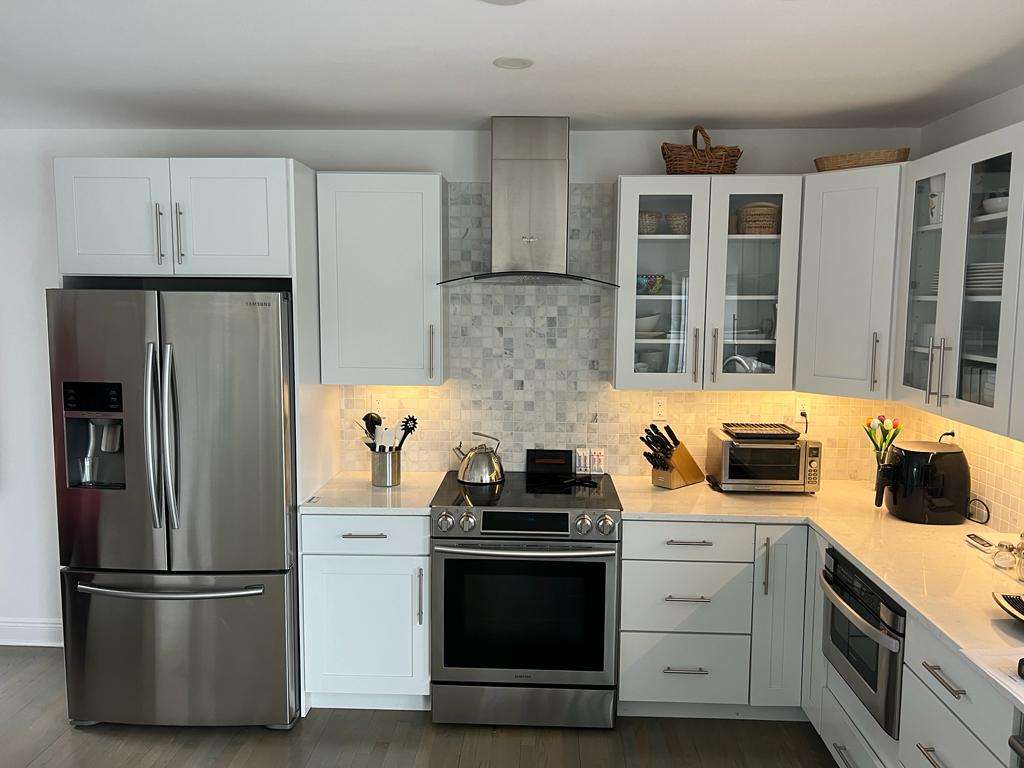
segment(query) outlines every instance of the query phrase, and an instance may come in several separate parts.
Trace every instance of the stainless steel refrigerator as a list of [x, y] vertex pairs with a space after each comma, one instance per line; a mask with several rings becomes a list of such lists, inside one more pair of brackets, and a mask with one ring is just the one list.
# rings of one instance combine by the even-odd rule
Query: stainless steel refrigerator
[[47, 296], [68, 713], [71, 721], [190, 725], [256, 724], [288, 728], [298, 713], [298, 681], [289, 300], [286, 293], [200, 292], [125, 290], [49, 290]]

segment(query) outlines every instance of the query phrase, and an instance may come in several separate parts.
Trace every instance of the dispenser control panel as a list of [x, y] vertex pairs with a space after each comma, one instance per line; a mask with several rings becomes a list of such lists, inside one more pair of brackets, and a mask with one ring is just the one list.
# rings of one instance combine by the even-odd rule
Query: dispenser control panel
[[75, 411], [114, 413], [123, 411], [122, 386], [120, 382], [63, 382], [63, 389], [64, 411]]

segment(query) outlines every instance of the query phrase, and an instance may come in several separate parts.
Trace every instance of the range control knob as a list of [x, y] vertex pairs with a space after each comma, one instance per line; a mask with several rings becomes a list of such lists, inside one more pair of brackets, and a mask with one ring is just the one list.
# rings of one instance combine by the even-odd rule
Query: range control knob
[[463, 532], [470, 532], [476, 527], [476, 519], [474, 515], [468, 512], [460, 516], [459, 526]]
[[436, 522], [437, 528], [442, 532], [448, 532], [454, 525], [455, 521], [452, 515], [446, 512], [439, 514]]
[[597, 530], [603, 535], [609, 535], [615, 530], [615, 522], [613, 518], [608, 515], [602, 515], [597, 522]]
[[592, 519], [586, 514], [582, 514], [575, 519], [575, 529], [579, 535], [584, 535], [589, 534], [593, 527]]

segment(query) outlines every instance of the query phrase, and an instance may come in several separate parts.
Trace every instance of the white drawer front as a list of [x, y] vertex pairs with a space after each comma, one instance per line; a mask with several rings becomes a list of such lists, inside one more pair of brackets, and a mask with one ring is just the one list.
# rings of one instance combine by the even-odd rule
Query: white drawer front
[[827, 688], [822, 695], [820, 736], [835, 758], [840, 768], [883, 768], [883, 765], [832, 694]]
[[928, 688], [978, 737], [994, 752], [1005, 759], [1010, 759], [1007, 739], [1013, 728], [1014, 709], [970, 663], [958, 653], [944, 645], [926, 628], [916, 621], [908, 620], [906, 639], [906, 663], [921, 679]]
[[[906, 768], [999, 768], [1003, 765], [950, 711], [913, 672], [905, 672], [903, 685], [899, 750], [899, 760]], [[1012, 732], [1007, 730], [1005, 739]]]
[[424, 555], [429, 553], [429, 532], [430, 518], [423, 516], [348, 515], [312, 515], [306, 514], [301, 516], [301, 547], [304, 554]]
[[621, 636], [620, 657], [620, 699], [624, 701], [748, 704], [750, 637], [742, 635], [700, 635], [623, 632]]
[[626, 520], [623, 529], [623, 555], [624, 559], [694, 561], [709, 562], [752, 562], [754, 558], [754, 524], [659, 521], [632, 521]]
[[709, 563], [625, 561], [622, 567], [622, 629], [661, 632], [750, 633], [751, 622], [753, 565], [745, 563]]

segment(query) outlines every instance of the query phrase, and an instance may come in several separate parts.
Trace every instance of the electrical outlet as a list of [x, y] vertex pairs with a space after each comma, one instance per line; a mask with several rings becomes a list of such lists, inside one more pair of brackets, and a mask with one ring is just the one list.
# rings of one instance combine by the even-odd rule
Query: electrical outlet
[[602, 448], [590, 449], [589, 462], [589, 470], [590, 474], [605, 474], [605, 450]]
[[802, 431], [806, 422], [805, 420], [809, 419], [809, 413], [806, 406], [800, 403], [797, 408], [794, 417], [793, 425]]
[[667, 421], [667, 398], [663, 396], [655, 396], [653, 399], [653, 420], [658, 421]]
[[374, 394], [370, 396], [370, 411], [377, 413], [386, 421], [384, 418], [384, 398], [380, 395]]
[[588, 474], [590, 471], [590, 453], [587, 448], [575, 448], [575, 470], [577, 474]]

